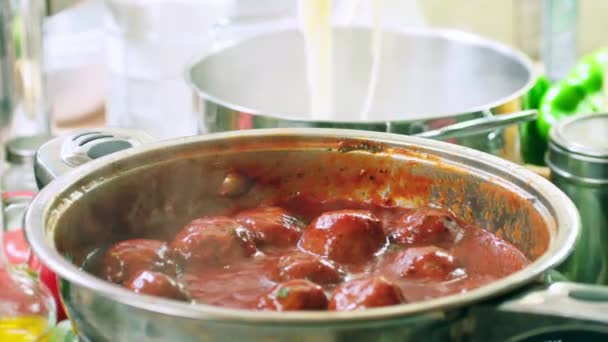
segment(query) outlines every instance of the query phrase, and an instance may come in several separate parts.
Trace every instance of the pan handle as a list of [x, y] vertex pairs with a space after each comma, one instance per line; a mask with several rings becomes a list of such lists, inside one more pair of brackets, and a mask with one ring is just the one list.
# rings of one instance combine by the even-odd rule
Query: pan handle
[[37, 184], [40, 189], [56, 178], [85, 163], [118, 151], [137, 146], [156, 140], [142, 131], [116, 128], [101, 128], [103, 129], [78, 131], [68, 135], [58, 137], [42, 145], [37, 152], [34, 164], [34, 171]]
[[484, 133], [513, 125], [535, 120], [537, 118], [538, 114], [536, 110], [527, 110], [501, 115], [494, 115], [466, 121], [451, 125], [445, 126], [441, 128], [416, 134], [414, 136], [438, 140], [458, 137], [462, 137]]
[[499, 305], [499, 309], [508, 311], [530, 313], [584, 320], [598, 322], [608, 325], [608, 286], [592, 285], [560, 281], [552, 284], [544, 289], [528, 292], [519, 298], [507, 301]]

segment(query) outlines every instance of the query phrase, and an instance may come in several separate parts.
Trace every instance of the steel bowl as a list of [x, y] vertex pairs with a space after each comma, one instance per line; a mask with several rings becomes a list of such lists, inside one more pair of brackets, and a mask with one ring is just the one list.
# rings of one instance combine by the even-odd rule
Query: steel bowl
[[[360, 117], [369, 81], [372, 62], [371, 49], [371, 30], [367, 28], [336, 28], [333, 33], [334, 47], [334, 59], [335, 107], [330, 116], [321, 119], [311, 116], [303, 36], [296, 30], [286, 30], [262, 34], [247, 39], [232, 41], [197, 59], [187, 68], [186, 79], [194, 94], [195, 110], [202, 116], [200, 132], [215, 132], [253, 128], [304, 127], [348, 128], [407, 134], [414, 134], [469, 120], [522, 110], [522, 97], [531, 87], [535, 79], [533, 64], [525, 55], [502, 44], [470, 34], [454, 30], [420, 29], [395, 32], [384, 32], [381, 64], [376, 97], [368, 118]], [[517, 128], [469, 136], [455, 137], [452, 142], [501, 156], [516, 162], [520, 161]]]
[[[76, 168], [46, 185], [33, 202], [27, 214], [25, 228], [32, 250], [59, 276], [62, 298], [71, 319], [83, 339], [95, 341], [258, 341], [281, 340], [289, 341], [396, 340], [419, 339], [434, 333], [460, 334], [451, 330], [437, 330], [436, 325], [461, 320], [472, 305], [512, 293], [535, 283], [553, 267], [559, 264], [572, 251], [580, 226], [577, 211], [569, 199], [551, 183], [520, 166], [491, 155], [453, 144], [395, 134], [329, 129], [271, 129], [221, 133], [146, 144], [126, 149], [141, 140], [122, 131], [82, 132], [53, 140], [39, 150], [35, 171], [42, 184], [66, 170]], [[191, 304], [137, 294], [101, 279], [88, 272], [95, 265], [81, 265], [96, 259], [90, 257], [115, 241], [135, 237], [167, 238], [192, 218], [230, 208], [250, 207], [264, 199], [294, 193], [360, 200], [381, 200], [388, 197], [405, 206], [434, 204], [449, 208], [458, 215], [474, 222], [514, 244], [533, 261], [520, 271], [471, 291], [426, 301], [354, 312], [260, 312]], [[228, 199], [217, 193], [228, 171], [235, 170], [252, 170], [253, 187], [240, 197]], [[348, 187], [351, 181], [357, 181], [358, 187]]]

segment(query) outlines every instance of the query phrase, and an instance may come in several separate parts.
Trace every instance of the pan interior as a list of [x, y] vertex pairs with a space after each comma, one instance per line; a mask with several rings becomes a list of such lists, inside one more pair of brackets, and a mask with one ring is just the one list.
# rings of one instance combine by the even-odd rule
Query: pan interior
[[[370, 111], [372, 120], [385, 121], [430, 118], [478, 111], [482, 108], [490, 108], [511, 99], [524, 90], [533, 78], [531, 68], [522, 57], [505, 47], [466, 34], [444, 34], [432, 31], [424, 33], [414, 32], [384, 32], [379, 77], [374, 103]], [[191, 68], [188, 76], [194, 87], [203, 94], [229, 107], [241, 109], [254, 113], [279, 116], [289, 119], [310, 120], [309, 90], [306, 75], [306, 62], [303, 38], [297, 30], [288, 30], [254, 37], [206, 57]], [[359, 121], [357, 114], [361, 112], [369, 81], [372, 62], [371, 47], [371, 30], [364, 28], [339, 28], [334, 30], [334, 111], [330, 121]]]
[[[47, 236], [53, 236], [56, 249], [80, 266], [92, 252], [102, 250], [114, 242], [132, 238], [153, 238], [168, 239], [192, 219], [205, 215], [228, 214], [266, 202], [296, 194], [321, 198], [348, 199], [381, 203], [390, 200], [401, 206], [411, 207], [433, 205], [448, 208], [462, 218], [474, 222], [510, 242], [534, 261], [546, 251], [554, 228], [543, 203], [528, 199], [542, 196], [525, 192], [522, 184], [513, 184], [475, 168], [479, 165], [465, 165], [428, 154], [414, 146], [392, 146], [335, 138], [315, 139], [304, 137], [269, 136], [259, 139], [243, 138], [220, 142], [211, 141], [186, 144], [177, 151], [173, 149], [155, 150], [110, 164], [83, 178], [73, 186], [53, 212], [54, 221], [47, 225]], [[222, 196], [217, 192], [227, 173], [239, 173], [251, 180], [252, 186], [247, 193], [233, 199]], [[95, 269], [95, 263], [86, 266], [91, 272]]]

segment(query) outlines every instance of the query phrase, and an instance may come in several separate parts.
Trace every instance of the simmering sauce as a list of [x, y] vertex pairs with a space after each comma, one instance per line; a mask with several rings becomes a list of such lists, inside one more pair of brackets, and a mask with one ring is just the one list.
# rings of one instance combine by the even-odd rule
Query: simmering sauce
[[403, 208], [340, 200], [315, 201], [301, 197], [295, 197], [264, 207], [254, 208], [229, 216], [204, 217], [193, 220], [170, 241], [160, 241], [137, 239], [118, 242], [105, 252], [100, 277], [123, 285], [135, 292], [226, 307], [265, 310], [357, 310], [366, 308], [415, 302], [471, 290], [517, 271], [529, 263], [524, 254], [507, 242], [473, 224], [459, 219], [447, 210], [435, 208]]

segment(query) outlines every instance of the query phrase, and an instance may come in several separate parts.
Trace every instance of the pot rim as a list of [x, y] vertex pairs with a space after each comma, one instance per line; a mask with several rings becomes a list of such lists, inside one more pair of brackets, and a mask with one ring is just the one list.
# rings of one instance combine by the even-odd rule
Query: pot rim
[[[249, 114], [257, 117], [292, 122], [327, 124], [373, 125], [402, 124], [414, 121], [462, 116], [490, 110], [519, 98], [526, 94], [532, 87], [536, 79], [536, 73], [533, 61], [525, 54], [502, 43], [470, 33], [454, 29], [442, 28], [405, 28], [397, 30], [388, 28], [384, 32], [408, 35], [433, 37], [439, 39], [456, 41], [461, 43], [490, 49], [517, 62], [528, 71], [528, 80], [524, 85], [513, 93], [489, 103], [469, 108], [457, 113], [401, 113], [395, 116], [407, 118], [400, 120], [376, 120], [370, 119], [366, 120], [350, 121], [331, 119], [315, 120], [297, 115], [287, 115], [283, 113], [277, 113], [265, 112], [227, 101], [209, 93], [200, 87], [193, 79], [193, 72], [195, 68], [209, 58], [246, 41], [264, 36], [268, 36], [291, 31], [298, 31], [294, 29], [286, 29], [263, 33], [246, 39], [236, 41], [218, 48], [205, 52], [190, 60], [182, 76], [192, 92], [200, 98], [211, 102], [228, 109]], [[334, 27], [334, 29], [370, 29], [364, 26], [353, 26], [348, 28], [340, 27]]]
[[[427, 139], [388, 133], [339, 129], [292, 128], [288, 129], [261, 129], [219, 133], [162, 141], [121, 151], [85, 164], [58, 178], [42, 189], [31, 204], [25, 218], [25, 230], [30, 246], [40, 259], [61, 278], [110, 299], [144, 310], [186, 318], [227, 321], [249, 324], [267, 322], [306, 324], [352, 323], [356, 321], [366, 321], [381, 320], [417, 314], [442, 311], [467, 305], [512, 291], [538, 279], [549, 269], [558, 265], [571, 253], [580, 230], [580, 219], [577, 209], [567, 196], [547, 180], [519, 165], [491, 155], [458, 145]], [[105, 281], [83, 271], [59, 254], [46, 236], [46, 224], [52, 214], [58, 214], [55, 204], [73, 192], [71, 188], [81, 178], [92, 175], [111, 164], [134, 158], [152, 154], [159, 149], [223, 140], [263, 137], [300, 136], [309, 138], [368, 139], [391, 146], [410, 148], [414, 146], [424, 149], [424, 153], [441, 153], [440, 158], [458, 157], [468, 161], [482, 162], [496, 172], [502, 172], [531, 187], [552, 204], [557, 232], [548, 225], [550, 238], [549, 245], [544, 254], [523, 269], [508, 276], [468, 292], [441, 297], [427, 301], [349, 312], [274, 312], [224, 308], [202, 304], [193, 304], [134, 293], [122, 287]], [[504, 181], [504, 177], [497, 177], [492, 173], [493, 177]], [[542, 213], [546, 219], [548, 213]]]

